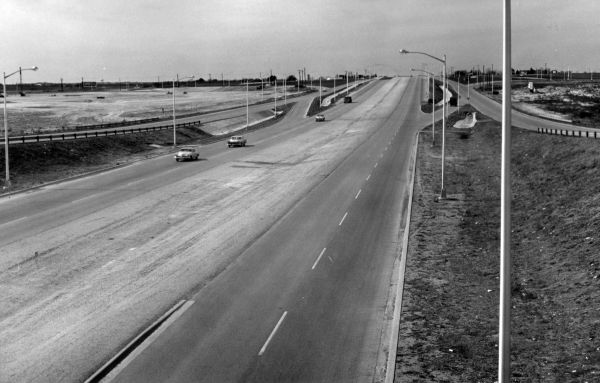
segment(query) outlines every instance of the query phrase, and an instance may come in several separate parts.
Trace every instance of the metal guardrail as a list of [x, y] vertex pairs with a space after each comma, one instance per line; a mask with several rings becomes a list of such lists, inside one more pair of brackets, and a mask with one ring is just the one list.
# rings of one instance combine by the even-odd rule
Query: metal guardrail
[[573, 130], [559, 129], [541, 128], [537, 127], [537, 132], [541, 134], [545, 134], [576, 137], [600, 138], [600, 131], [596, 132], [597, 131], [589, 131]]
[[[101, 137], [105, 137], [117, 135], [123, 135], [171, 129], [174, 128], [172, 124], [168, 125], [155, 126], [124, 129], [102, 130], [79, 132], [72, 132], [37, 135], [29, 135], [8, 137], [8, 144], [20, 144], [40, 142], [47, 142], [71, 140], [92, 138]], [[193, 122], [179, 123], [175, 127], [187, 127], [200, 126], [202, 122], [198, 121]], [[0, 144], [4, 144], [5, 142], [4, 138], [0, 138]]]

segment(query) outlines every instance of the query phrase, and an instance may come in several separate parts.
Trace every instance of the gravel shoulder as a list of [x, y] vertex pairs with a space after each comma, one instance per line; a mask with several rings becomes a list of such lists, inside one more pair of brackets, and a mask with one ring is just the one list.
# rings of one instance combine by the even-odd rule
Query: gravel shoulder
[[[469, 140], [448, 133], [446, 145], [446, 185], [449, 199], [438, 202], [441, 158], [441, 145], [431, 146], [431, 136], [425, 133], [420, 134], [415, 185], [396, 368], [396, 382], [494, 382], [497, 378], [498, 329], [500, 166], [500, 125], [478, 113], [478, 124]], [[513, 196], [512, 215], [512, 382], [595, 382], [600, 380], [600, 278], [598, 193], [597, 189], [600, 148], [595, 140], [542, 135], [514, 128], [513, 132], [512, 185]], [[458, 119], [451, 115], [450, 126]]]

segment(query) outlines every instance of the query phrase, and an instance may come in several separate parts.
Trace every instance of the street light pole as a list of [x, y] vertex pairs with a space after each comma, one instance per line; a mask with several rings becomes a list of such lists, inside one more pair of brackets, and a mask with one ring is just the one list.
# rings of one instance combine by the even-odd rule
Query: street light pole
[[[172, 87], [172, 98], [173, 118], [173, 146], [175, 149], [176, 145], [176, 122], [175, 101], [175, 78], [173, 78]], [[195, 76], [184, 77], [186, 78], [179, 79], [178, 74], [177, 77], [177, 82], [179, 86], [179, 81], [182, 81], [188, 79], [193, 79], [194, 77]]]
[[403, 49], [399, 50], [400, 54], [419, 54], [427, 56], [442, 63], [443, 65], [443, 105], [442, 144], [442, 157], [441, 180], [441, 187], [440, 198], [445, 200], [446, 196], [446, 191], [444, 185], [445, 159], [445, 141], [446, 113], [446, 92], [447, 87], [446, 74], [446, 56], [444, 53], [443, 58], [439, 58], [423, 52], [418, 52], [408, 51]]
[[9, 159], [9, 144], [8, 131], [7, 110], [6, 99], [7, 101], [6, 79], [17, 73], [21, 74], [23, 70], [27, 70], [38, 71], [38, 66], [32, 66], [34, 67], [22, 69], [21, 67], [16, 71], [7, 75], [6, 76], [6, 72], [3, 72], [3, 106], [4, 130], [5, 152], [5, 187], [10, 187], [10, 182]]
[[512, 124], [511, 117], [511, 84], [512, 80], [511, 71], [511, 5], [510, 0], [504, 0], [503, 15], [504, 20], [503, 41], [502, 118], [502, 134], [501, 193], [501, 227], [500, 250], [500, 296], [499, 319], [499, 348], [498, 365], [499, 383], [510, 383], [510, 338], [511, 328], [510, 324], [511, 312], [511, 263], [510, 246], [511, 224], [510, 214], [511, 210], [511, 184], [510, 169], [511, 147], [511, 128]]

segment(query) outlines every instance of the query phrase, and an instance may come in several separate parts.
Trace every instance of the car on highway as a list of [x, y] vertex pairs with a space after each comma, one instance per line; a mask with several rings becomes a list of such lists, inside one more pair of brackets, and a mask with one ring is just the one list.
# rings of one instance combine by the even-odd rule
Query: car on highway
[[199, 158], [199, 154], [195, 147], [181, 147], [174, 157], [175, 158], [177, 162], [188, 160], [198, 160]]
[[229, 148], [236, 146], [245, 147], [247, 142], [246, 138], [244, 136], [240, 136], [239, 135], [235, 136], [231, 136], [228, 140], [228, 147], [231, 147]]
[[325, 121], [325, 116], [321, 114], [317, 114], [315, 117], [315, 121], [317, 122], [321, 122]]

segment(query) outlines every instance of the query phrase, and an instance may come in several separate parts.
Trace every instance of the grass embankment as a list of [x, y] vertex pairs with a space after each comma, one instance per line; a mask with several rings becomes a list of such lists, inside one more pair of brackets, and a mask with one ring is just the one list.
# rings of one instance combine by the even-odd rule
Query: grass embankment
[[[432, 147], [430, 134], [421, 134], [419, 146], [412, 217], [397, 361], [397, 375], [402, 382], [494, 382], [497, 374], [500, 194], [500, 125], [481, 115], [473, 135], [466, 140], [449, 133], [446, 140], [446, 186], [449, 199], [434, 203], [440, 189], [440, 143]], [[591, 382], [600, 380], [600, 236], [600, 191], [600, 147], [596, 140], [545, 135], [514, 129], [512, 144], [512, 283], [512, 378], [514, 382]], [[456, 117], [448, 121], [452, 127]]]
[[[443, 95], [442, 86], [443, 88], [443, 82], [435, 80], [433, 99], [433, 104], [437, 104], [442, 101]], [[428, 102], [421, 105], [421, 110], [425, 113], [431, 113], [433, 108], [431, 94], [431, 80], [429, 80], [427, 84], [427, 92], [429, 95]], [[448, 101], [449, 105], [453, 106], [457, 106], [457, 93], [449, 85], [448, 90], [453, 94]], [[441, 110], [443, 106], [435, 106], [435, 110]]]

